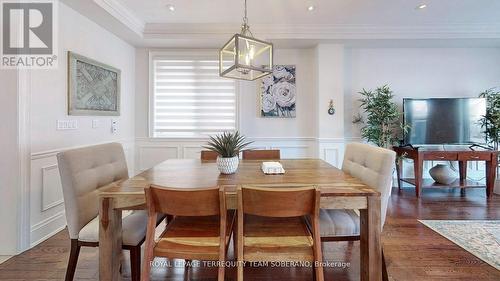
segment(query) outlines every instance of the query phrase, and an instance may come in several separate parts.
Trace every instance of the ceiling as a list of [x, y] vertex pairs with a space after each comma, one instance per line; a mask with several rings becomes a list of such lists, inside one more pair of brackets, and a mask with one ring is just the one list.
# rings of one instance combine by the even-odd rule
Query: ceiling
[[[248, 0], [248, 15], [250, 23], [265, 24], [355, 24], [378, 25], [401, 25], [466, 23], [500, 23], [500, 1], [496, 0]], [[119, 0], [146, 23], [242, 23], [244, 0]], [[415, 9], [422, 3], [428, 4], [426, 9]], [[170, 4], [176, 8], [172, 13], [166, 6]], [[310, 13], [307, 8], [312, 5], [316, 8]]]
[[[248, 0], [248, 13], [249, 23], [256, 37], [272, 41], [279, 47], [309, 47], [319, 43], [343, 43], [354, 46], [417, 46], [441, 47], [445, 46], [464, 47], [470, 46], [489, 47], [500, 47], [500, 0]], [[202, 48], [218, 47], [239, 29], [242, 20], [244, 0], [60, 0], [64, 3], [134, 45], [147, 47]], [[426, 9], [416, 9], [420, 4], [428, 4]], [[173, 5], [176, 11], [170, 11], [167, 5]], [[314, 6], [313, 11], [308, 11], [308, 6]]]

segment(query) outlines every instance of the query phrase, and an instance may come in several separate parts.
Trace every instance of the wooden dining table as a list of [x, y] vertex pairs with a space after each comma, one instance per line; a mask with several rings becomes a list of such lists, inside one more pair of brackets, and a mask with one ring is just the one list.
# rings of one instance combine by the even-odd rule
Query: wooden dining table
[[322, 209], [358, 209], [360, 213], [360, 281], [382, 281], [382, 258], [380, 236], [381, 229], [380, 214], [380, 193], [365, 185], [361, 181], [320, 159], [295, 159], [279, 160], [285, 170], [285, 174], [275, 175], [265, 175], [261, 170], [261, 160], [241, 160], [237, 173], [230, 175], [220, 174], [214, 161], [204, 161], [196, 159], [172, 159], [163, 162], [127, 180], [113, 183], [108, 186], [99, 189], [100, 203], [99, 256], [99, 276], [101, 281], [120, 280], [120, 274], [119, 270], [122, 251], [122, 210], [129, 210], [146, 209], [145, 202], [144, 188], [148, 188], [150, 184], [179, 188], [194, 188], [220, 186], [224, 188], [228, 208], [236, 209], [237, 204], [236, 195], [236, 186], [241, 185], [314, 185], [319, 187], [321, 191], [321, 199], [320, 204]]

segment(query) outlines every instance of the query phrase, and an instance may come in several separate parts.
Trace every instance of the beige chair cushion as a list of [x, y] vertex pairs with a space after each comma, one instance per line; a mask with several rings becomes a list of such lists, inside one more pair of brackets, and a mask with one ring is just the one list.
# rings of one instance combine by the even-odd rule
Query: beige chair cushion
[[343, 236], [347, 236], [358, 235], [360, 234], [360, 221], [358, 213], [354, 210], [330, 210], [320, 209], [320, 233], [321, 237]]
[[[365, 144], [359, 143], [351, 143], [346, 145], [345, 154], [342, 169], [343, 171], [360, 180], [365, 184], [377, 190], [381, 193], [381, 228], [384, 225], [386, 216], [387, 208], [391, 193], [392, 183], [392, 177], [395, 164], [396, 154], [394, 151]], [[320, 214], [320, 221], [322, 221], [320, 228], [322, 235], [326, 236], [349, 235], [359, 235], [359, 216], [355, 211], [347, 210], [322, 210]]]
[[346, 149], [343, 163], [342, 170], [354, 177], [359, 179], [365, 184], [377, 190], [381, 193], [381, 225], [383, 226], [385, 222], [387, 208], [391, 193], [392, 185], [392, 178], [395, 167], [396, 154], [394, 151], [362, 143], [351, 143], [346, 145]]
[[[122, 240], [123, 245], [131, 246], [135, 246], [139, 244], [144, 238], [146, 233], [148, 216], [146, 211], [139, 210], [141, 211], [124, 212], [122, 219]], [[95, 217], [95, 218], [82, 228], [78, 236], [78, 240], [86, 242], [99, 242], [99, 217]], [[159, 215], [157, 219], [158, 224], [164, 216]]]
[[99, 200], [98, 195], [98, 189], [111, 183], [128, 178], [128, 172], [124, 153], [121, 144], [117, 143], [104, 144], [64, 151], [57, 154], [58, 163], [61, 179], [69, 234], [71, 239], [77, 239], [82, 228], [86, 225], [98, 215]]

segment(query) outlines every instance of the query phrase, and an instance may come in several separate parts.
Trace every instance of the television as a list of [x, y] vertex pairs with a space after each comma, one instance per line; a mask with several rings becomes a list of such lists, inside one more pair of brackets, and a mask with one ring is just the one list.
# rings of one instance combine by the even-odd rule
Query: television
[[404, 124], [409, 126], [408, 130], [404, 135], [404, 143], [414, 145], [433, 144], [431, 145], [446, 144], [486, 144], [486, 139], [479, 121], [481, 117], [486, 114], [486, 100], [483, 98], [443, 98], [415, 99], [405, 98], [403, 101], [403, 108]]

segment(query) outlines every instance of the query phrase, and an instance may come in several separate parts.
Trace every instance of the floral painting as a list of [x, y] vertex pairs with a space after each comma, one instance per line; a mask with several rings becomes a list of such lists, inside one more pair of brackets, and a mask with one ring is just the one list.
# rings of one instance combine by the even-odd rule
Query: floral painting
[[272, 74], [262, 79], [260, 88], [261, 100], [261, 117], [271, 117], [292, 118], [296, 117], [296, 67], [293, 65], [274, 65]]

